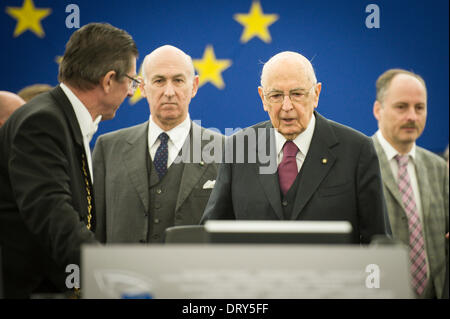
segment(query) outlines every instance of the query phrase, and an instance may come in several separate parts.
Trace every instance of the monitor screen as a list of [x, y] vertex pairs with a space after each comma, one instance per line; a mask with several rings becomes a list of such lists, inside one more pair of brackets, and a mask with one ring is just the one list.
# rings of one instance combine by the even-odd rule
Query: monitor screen
[[227, 220], [210, 220], [205, 223], [205, 230], [211, 243], [233, 243], [278, 244], [282, 243], [293, 244], [352, 244], [352, 227], [350, 222], [344, 221], [257, 221], [237, 220], [233, 221]]

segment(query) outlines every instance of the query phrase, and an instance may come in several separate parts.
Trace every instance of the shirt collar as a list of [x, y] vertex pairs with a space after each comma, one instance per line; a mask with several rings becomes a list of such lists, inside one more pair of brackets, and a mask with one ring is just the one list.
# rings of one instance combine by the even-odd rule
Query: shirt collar
[[169, 140], [173, 143], [178, 151], [181, 150], [188, 135], [191, 127], [191, 121], [188, 113], [185, 120], [175, 127], [169, 130], [170, 131], [165, 131], [158, 126], [154, 121], [151, 114], [149, 120], [149, 127], [148, 142], [149, 147], [153, 146], [153, 145], [157, 140], [160, 134], [164, 132], [169, 136]]
[[[384, 137], [381, 131], [379, 129], [376, 133], [376, 135], [389, 161], [390, 161], [399, 153]], [[415, 160], [416, 150], [416, 145], [414, 142], [413, 146], [408, 154], [413, 160]]]
[[68, 86], [61, 82], [60, 86], [66, 95], [70, 102], [73, 108], [78, 122], [80, 127], [83, 138], [86, 138], [89, 143], [96, 132], [98, 128], [98, 125], [101, 120], [102, 116], [100, 115], [93, 121], [91, 115], [83, 103], [79, 99], [71, 90]]
[[[307, 127], [305, 131], [298, 135], [293, 141], [299, 149], [300, 153], [306, 156], [310, 146], [314, 131], [316, 122], [314, 114], [313, 114]], [[286, 141], [285, 137], [275, 129], [275, 135], [276, 143], [277, 155], [279, 155]]]

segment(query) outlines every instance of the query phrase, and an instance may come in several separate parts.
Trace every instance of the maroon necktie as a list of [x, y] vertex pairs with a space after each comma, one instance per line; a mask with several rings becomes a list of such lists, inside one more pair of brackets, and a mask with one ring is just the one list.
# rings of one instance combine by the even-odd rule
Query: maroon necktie
[[292, 185], [298, 173], [296, 158], [296, 155], [298, 151], [298, 148], [293, 141], [286, 141], [283, 147], [283, 158], [281, 162], [278, 167], [278, 173], [280, 188], [285, 196]]

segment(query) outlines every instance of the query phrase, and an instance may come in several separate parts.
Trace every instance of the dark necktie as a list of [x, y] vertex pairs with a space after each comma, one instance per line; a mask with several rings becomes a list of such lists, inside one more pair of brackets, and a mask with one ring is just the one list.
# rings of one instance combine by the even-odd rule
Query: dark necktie
[[160, 180], [162, 179], [167, 172], [168, 152], [168, 142], [169, 136], [165, 133], [164, 132], [160, 134], [158, 138], [159, 138], [161, 142], [155, 154], [154, 161], [154, 165], [155, 167]]
[[278, 173], [280, 188], [285, 196], [296, 178], [298, 171], [296, 159], [296, 155], [298, 151], [298, 148], [293, 141], [286, 141], [283, 147], [283, 158], [281, 162], [278, 167]]

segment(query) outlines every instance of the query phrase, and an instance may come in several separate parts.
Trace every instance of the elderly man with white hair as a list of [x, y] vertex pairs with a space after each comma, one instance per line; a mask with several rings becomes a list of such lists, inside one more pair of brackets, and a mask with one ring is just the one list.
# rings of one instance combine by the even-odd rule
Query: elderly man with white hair
[[[261, 85], [258, 89], [264, 110], [269, 114], [270, 121], [259, 123], [236, 134], [228, 140], [225, 150], [231, 149], [220, 168], [218, 178], [201, 222], [213, 219], [260, 220], [326, 220], [347, 221], [351, 223], [353, 230], [352, 242], [366, 244], [370, 242], [374, 235], [384, 235], [389, 233], [389, 228], [377, 155], [370, 138], [350, 128], [325, 118], [316, 111], [322, 86], [317, 80], [311, 63], [303, 56], [294, 52], [283, 52], [274, 56], [264, 65], [261, 77]], [[264, 171], [266, 158], [260, 155], [268, 153], [278, 167], [271, 171]], [[244, 139], [244, 154], [240, 154], [240, 143]], [[251, 138], [243, 139], [242, 135], [252, 136], [256, 136], [252, 145]], [[252, 151], [259, 155], [252, 157]]]

